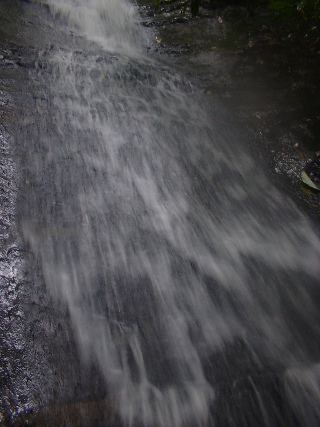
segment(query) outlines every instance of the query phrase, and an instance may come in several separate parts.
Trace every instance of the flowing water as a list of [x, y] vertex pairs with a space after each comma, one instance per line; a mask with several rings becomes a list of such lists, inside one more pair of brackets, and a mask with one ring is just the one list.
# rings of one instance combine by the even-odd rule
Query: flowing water
[[25, 241], [39, 261], [48, 293], [60, 304], [67, 309], [83, 363], [96, 366], [107, 387], [109, 399], [115, 402], [121, 425], [155, 427], [230, 425], [248, 426], [319, 425], [319, 312], [320, 242], [312, 226], [291, 201], [272, 187], [248, 152], [246, 140], [229, 123], [219, 124], [221, 112], [213, 106], [201, 108], [202, 99], [192, 85], [171, 68], [147, 55], [150, 33], [143, 33], [135, 7], [125, 0], [51, 0], [46, 4], [38, 2], [40, 44], [35, 50], [35, 67], [29, 71], [29, 90], [34, 93], [33, 103], [23, 123], [20, 139], [24, 152], [24, 183], [20, 213], [20, 224]]

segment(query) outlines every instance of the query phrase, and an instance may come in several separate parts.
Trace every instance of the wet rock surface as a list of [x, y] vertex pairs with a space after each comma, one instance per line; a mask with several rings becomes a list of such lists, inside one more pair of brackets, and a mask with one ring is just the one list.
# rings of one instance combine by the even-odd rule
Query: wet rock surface
[[[52, 397], [52, 390], [64, 389], [64, 395], [72, 394], [75, 385], [70, 386], [70, 360], [74, 361], [78, 358], [67, 335], [73, 333], [68, 325], [66, 313], [62, 313], [46, 295], [41, 275], [36, 268], [30, 269], [31, 265], [36, 266], [36, 261], [31, 256], [22, 241], [17, 220], [17, 212], [18, 198], [25, 197], [21, 192], [21, 181], [23, 177], [23, 153], [19, 147], [19, 124], [24, 116], [24, 111], [28, 106], [28, 69], [34, 67], [34, 48], [28, 45], [28, 41], [20, 37], [19, 30], [25, 25], [21, 17], [21, 4], [17, 1], [2, 1], [0, 5], [0, 314], [0, 426], [26, 425], [35, 406], [48, 406]], [[61, 353], [71, 358], [65, 361], [60, 358]], [[81, 389], [81, 378], [75, 381]]]
[[[1, 5], [0, 24], [0, 211], [0, 343], [1, 349], [0, 372], [0, 424], [6, 426], [32, 425], [37, 426], [50, 425], [119, 425], [113, 416], [115, 405], [107, 400], [105, 387], [92, 367], [84, 364], [78, 353], [67, 313], [50, 299], [46, 293], [40, 268], [22, 243], [16, 219], [17, 198], [21, 182], [21, 171], [24, 153], [19, 151], [18, 137], [14, 124], [21, 119], [21, 108], [32, 107], [32, 95], [26, 94], [27, 74], [36, 64], [35, 49], [19, 37], [19, 25], [25, 25], [20, 18], [21, 3], [4, 1]], [[228, 117], [245, 129], [252, 147], [252, 153], [261, 167], [277, 186], [285, 190], [308, 215], [317, 221], [319, 217], [319, 195], [301, 186], [300, 173], [306, 162], [318, 148], [320, 121], [319, 115], [317, 72], [318, 58], [274, 43], [274, 35], [267, 32], [252, 36], [247, 32], [233, 35], [231, 18], [235, 10], [246, 18], [245, 9], [213, 12], [209, 10], [201, 10], [201, 15], [194, 19], [172, 3], [154, 19], [151, 7], [142, 9], [144, 27], [158, 27], [158, 36], [150, 45], [150, 55], [163, 55], [164, 61], [173, 62], [194, 85], [195, 91], [206, 95], [209, 107], [212, 99], [218, 97], [228, 111]], [[258, 367], [248, 353], [228, 380], [218, 378], [217, 401], [221, 403], [215, 422], [217, 426], [236, 425], [243, 426], [248, 420], [238, 419], [237, 407], [257, 405], [258, 391], [266, 395], [273, 412], [269, 415], [271, 424], [280, 426], [285, 412], [290, 427], [300, 425], [285, 397], [282, 367]], [[215, 368], [225, 370], [225, 365], [234, 360], [238, 352], [247, 353], [242, 344], [237, 343], [226, 356], [218, 355], [213, 362]], [[28, 265], [33, 265], [34, 271], [31, 275]], [[28, 98], [18, 103], [20, 95]], [[213, 365], [208, 361], [208, 371]]]
[[238, 124], [248, 132], [253, 157], [257, 160], [257, 167], [262, 168], [276, 186], [286, 192], [311, 218], [319, 223], [320, 213], [320, 195], [302, 183], [300, 176], [301, 172], [320, 147], [320, 119], [319, 112], [320, 86], [318, 82], [318, 72], [320, 65], [319, 45], [302, 40], [292, 40], [292, 34], [283, 33], [275, 27], [266, 10], [260, 9], [253, 10], [242, 7], [229, 7], [221, 9], [200, 8], [199, 16], [193, 18], [188, 7], [181, 8], [179, 2], [161, 2], [160, 8], [155, 15], [152, 2], [139, 2], [144, 4], [140, 7], [143, 18], [143, 24], [148, 27], [156, 27], [158, 34], [150, 47], [150, 51], [168, 57], [167, 61], [174, 61], [200, 91], [206, 94], [209, 102], [211, 98], [219, 99], [230, 114], [230, 121]]

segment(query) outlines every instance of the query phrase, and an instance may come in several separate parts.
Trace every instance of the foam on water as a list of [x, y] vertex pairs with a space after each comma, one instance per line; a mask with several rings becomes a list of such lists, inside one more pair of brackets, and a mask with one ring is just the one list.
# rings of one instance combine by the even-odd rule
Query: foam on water
[[27, 136], [27, 195], [22, 226], [25, 238], [40, 259], [48, 292], [68, 307], [83, 359], [98, 365], [126, 425], [173, 427], [209, 425], [210, 411], [215, 399], [215, 372], [209, 380], [205, 366], [236, 339], [241, 338], [258, 359], [262, 353], [271, 364], [280, 364], [284, 369], [310, 361], [303, 346], [303, 331], [297, 330], [292, 320], [296, 315], [312, 333], [318, 328], [316, 311], [311, 292], [319, 277], [319, 241], [312, 228], [291, 202], [272, 188], [232, 134], [223, 134], [193, 101], [190, 85], [170, 70], [137, 53], [141, 37], [137, 31], [137, 18], [131, 4], [121, 0], [73, 0], [51, 1], [50, 6], [63, 31], [71, 28], [77, 36], [99, 42], [96, 47], [83, 41], [83, 49], [73, 49], [74, 42], [39, 53], [37, 107], [32, 127]]

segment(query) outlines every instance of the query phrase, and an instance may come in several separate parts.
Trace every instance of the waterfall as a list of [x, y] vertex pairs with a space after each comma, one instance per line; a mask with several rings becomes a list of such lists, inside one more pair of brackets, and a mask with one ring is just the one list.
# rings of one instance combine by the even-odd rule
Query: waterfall
[[138, 25], [139, 21], [135, 10], [133, 6], [130, 2], [121, 0], [93, 0], [89, 2], [85, 0], [74, 0], [66, 2], [62, 0], [50, 0], [49, 6], [55, 18], [65, 25], [69, 31], [73, 31], [99, 44], [109, 51], [118, 47], [124, 52], [132, 52], [137, 49], [141, 49], [142, 35]]
[[[49, 0], [51, 25], [45, 32], [48, 48], [39, 50], [35, 75], [36, 109], [31, 114], [35, 119], [26, 138], [26, 200], [21, 221], [24, 238], [40, 261], [48, 292], [68, 310], [83, 361], [97, 365], [107, 385], [111, 399], [115, 402], [124, 425], [154, 427], [208, 426], [218, 405], [217, 390], [222, 367], [214, 362], [236, 342], [242, 340], [260, 367], [265, 359], [272, 366], [281, 366], [283, 372], [311, 362], [304, 345], [304, 333], [295, 323], [297, 316], [313, 335], [318, 329], [317, 308], [312, 296], [320, 275], [320, 243], [312, 227], [289, 199], [274, 189], [240, 143], [239, 136], [212, 123], [197, 101], [191, 85], [175, 71], [146, 55], [146, 36], [138, 25], [139, 19], [133, 4], [123, 0]], [[295, 400], [294, 388], [288, 375], [287, 385], [291, 399]], [[260, 411], [266, 423], [268, 418], [261, 402]]]

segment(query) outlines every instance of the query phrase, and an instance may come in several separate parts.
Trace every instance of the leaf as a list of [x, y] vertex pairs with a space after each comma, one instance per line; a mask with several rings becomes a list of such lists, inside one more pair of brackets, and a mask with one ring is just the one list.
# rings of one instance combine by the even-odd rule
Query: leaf
[[320, 190], [320, 189], [309, 177], [304, 170], [301, 173], [301, 179], [303, 183], [312, 188], [316, 190]]

